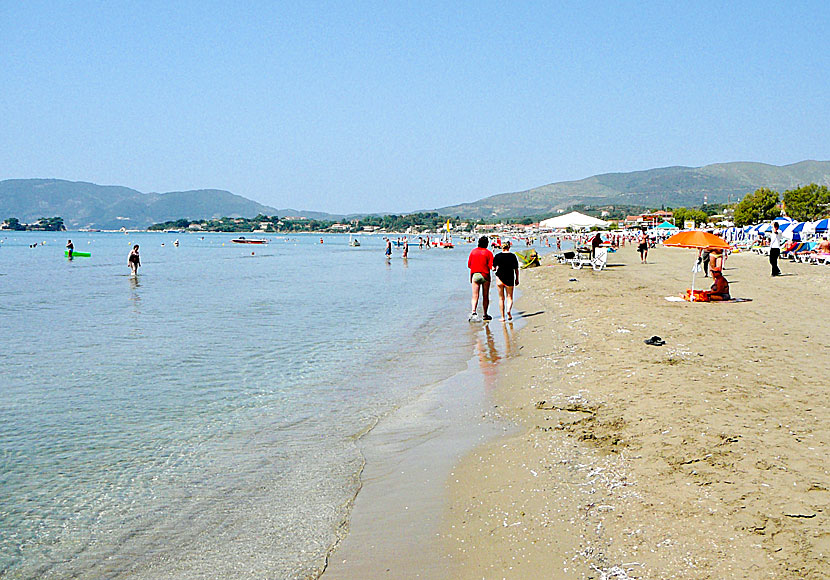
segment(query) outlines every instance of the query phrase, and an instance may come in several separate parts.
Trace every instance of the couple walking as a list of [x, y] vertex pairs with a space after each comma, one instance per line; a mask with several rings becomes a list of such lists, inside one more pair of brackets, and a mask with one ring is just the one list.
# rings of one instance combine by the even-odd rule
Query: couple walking
[[478, 239], [478, 247], [472, 250], [468, 259], [468, 267], [470, 271], [470, 280], [472, 288], [472, 313], [468, 320], [472, 320], [477, 316], [478, 296], [482, 295], [483, 315], [483, 320], [488, 321], [493, 318], [488, 314], [491, 270], [495, 270], [497, 282], [501, 320], [512, 320], [513, 291], [515, 286], [519, 284], [519, 266], [517, 257], [509, 251], [511, 243], [507, 240], [501, 245], [502, 251], [494, 257], [488, 248], [489, 240], [485, 235]]

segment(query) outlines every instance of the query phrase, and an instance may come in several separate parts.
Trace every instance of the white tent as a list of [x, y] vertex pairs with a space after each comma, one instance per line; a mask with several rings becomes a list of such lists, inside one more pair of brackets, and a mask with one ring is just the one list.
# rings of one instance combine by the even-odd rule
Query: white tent
[[577, 229], [595, 227], [604, 227], [608, 226], [609, 222], [596, 218], [577, 212], [572, 212], [567, 214], [551, 218], [541, 221], [539, 225], [540, 229], [561, 229], [572, 228]]

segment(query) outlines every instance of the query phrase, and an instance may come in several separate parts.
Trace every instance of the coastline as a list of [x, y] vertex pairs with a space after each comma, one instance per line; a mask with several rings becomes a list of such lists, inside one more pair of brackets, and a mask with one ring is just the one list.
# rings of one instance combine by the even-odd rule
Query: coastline
[[[450, 503], [443, 529], [444, 545], [452, 560], [451, 578], [564, 578], [830, 578], [830, 540], [826, 509], [830, 495], [827, 459], [830, 448], [826, 372], [830, 332], [825, 305], [830, 297], [827, 268], [784, 262], [781, 269], [794, 275], [771, 279], [765, 258], [747, 253], [731, 255], [724, 268], [734, 296], [753, 298], [747, 303], [699, 304], [666, 301], [663, 297], [680, 295], [690, 284], [694, 250], [652, 249], [649, 265], [641, 265], [633, 246], [610, 255], [607, 271], [575, 270], [543, 258], [543, 267], [524, 272], [519, 307], [530, 315], [518, 339], [521, 356], [502, 367], [494, 401], [503, 416], [519, 425], [519, 433], [484, 444], [460, 461], [449, 484]], [[642, 342], [654, 334], [664, 338], [667, 345], [655, 348]], [[698, 288], [711, 281], [699, 277]]]
[[496, 334], [486, 325], [470, 325], [470, 337], [475, 356], [468, 361], [465, 369], [432, 385], [383, 418], [358, 441], [364, 460], [364, 468], [360, 475], [360, 488], [344, 526], [343, 537], [330, 553], [321, 578], [343, 580], [383, 577], [447, 578], [451, 565], [441, 543], [441, 523], [447, 507], [446, 480], [458, 460], [483, 442], [495, 439], [510, 428], [493, 413], [491, 403], [497, 366], [511, 355], [515, 328], [506, 325]]

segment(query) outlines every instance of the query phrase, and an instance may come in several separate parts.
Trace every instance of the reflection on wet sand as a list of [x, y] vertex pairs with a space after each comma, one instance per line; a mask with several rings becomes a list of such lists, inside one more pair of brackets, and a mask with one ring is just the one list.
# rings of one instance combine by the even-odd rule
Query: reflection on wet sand
[[482, 329], [476, 332], [475, 343], [475, 350], [484, 379], [485, 389], [489, 395], [495, 388], [499, 361], [514, 356], [515, 352], [515, 331], [513, 322], [501, 323], [501, 332], [492, 330], [490, 324], [485, 324]]

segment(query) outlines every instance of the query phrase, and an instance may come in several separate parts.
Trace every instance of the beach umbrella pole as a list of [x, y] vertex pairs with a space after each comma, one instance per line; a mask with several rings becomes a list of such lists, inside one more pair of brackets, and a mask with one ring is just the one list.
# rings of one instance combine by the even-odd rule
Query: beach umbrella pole
[[693, 274], [691, 286], [691, 301], [695, 301], [695, 296], [694, 292], [695, 288], [695, 278], [697, 270], [697, 262], [696, 262], [694, 267], [693, 268]]
[[695, 286], [695, 280], [696, 274], [700, 267], [699, 263], [702, 253], [702, 249], [700, 249], [698, 258], [695, 262], [692, 270], [693, 274], [692, 280], [691, 289], [690, 301], [695, 301], [695, 292], [694, 294]]

